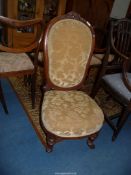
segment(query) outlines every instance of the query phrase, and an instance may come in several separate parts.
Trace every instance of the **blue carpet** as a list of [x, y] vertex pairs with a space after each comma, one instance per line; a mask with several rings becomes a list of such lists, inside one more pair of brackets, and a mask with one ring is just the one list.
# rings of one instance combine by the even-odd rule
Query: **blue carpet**
[[2, 84], [9, 111], [9, 115], [6, 115], [3, 110], [0, 103], [0, 175], [131, 175], [131, 120], [129, 119], [126, 124], [119, 136], [117, 140], [113, 144], [111, 141], [112, 130], [105, 124], [101, 131], [100, 136], [95, 140], [96, 148], [93, 150], [91, 150], [87, 147], [85, 138], [84, 140], [66, 141], [56, 144], [52, 153], [46, 153], [44, 147], [41, 143], [28, 119], [26, 114], [18, 100], [9, 83], [4, 80]]

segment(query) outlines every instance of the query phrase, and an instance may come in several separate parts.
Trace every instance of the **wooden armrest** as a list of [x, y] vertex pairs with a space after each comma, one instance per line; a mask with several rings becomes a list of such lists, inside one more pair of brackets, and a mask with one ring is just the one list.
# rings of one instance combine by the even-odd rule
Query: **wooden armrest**
[[16, 27], [22, 27], [32, 25], [39, 23], [42, 23], [42, 19], [38, 18], [30, 20], [26, 20], [22, 21], [21, 19], [21, 21], [16, 19], [13, 19], [2, 16], [0, 16], [0, 23], [5, 23], [3, 24], [10, 25], [12, 27], [18, 28]]

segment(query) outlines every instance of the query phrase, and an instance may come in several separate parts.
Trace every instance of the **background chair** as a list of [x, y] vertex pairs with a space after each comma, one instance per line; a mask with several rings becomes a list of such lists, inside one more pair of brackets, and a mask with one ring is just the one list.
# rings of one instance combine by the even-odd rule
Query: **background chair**
[[86, 93], [82, 91], [87, 74], [93, 52], [95, 40], [95, 37], [93, 29], [91, 25], [77, 14], [73, 12], [71, 12], [65, 15], [57, 17], [51, 20], [46, 30], [44, 41], [44, 54], [45, 52], [44, 60], [44, 64], [46, 80], [46, 83], [44, 87], [44, 96], [42, 100], [41, 112], [40, 119], [40, 124], [46, 135], [46, 142], [47, 140], [46, 151], [51, 152], [54, 144], [62, 140], [67, 139], [78, 139], [82, 138], [87, 137], [87, 142], [90, 148], [94, 148], [93, 142], [101, 128], [103, 124], [103, 118], [104, 120], [103, 112], [93, 99], [90, 98]]
[[[6, 17], [0, 16], [0, 25], [2, 26], [3, 34], [1, 37], [0, 50], [0, 78], [7, 78], [11, 76], [23, 76], [23, 77], [27, 76], [27, 78], [30, 74], [31, 87], [32, 105], [33, 108], [35, 104], [35, 86], [36, 78], [37, 64], [37, 60], [40, 42], [41, 28], [41, 19], [35, 19], [23, 21], [19, 20], [11, 19]], [[25, 43], [25, 45], [20, 47], [14, 48], [12, 44], [8, 42], [5, 34], [9, 27], [14, 29], [14, 28], [19, 32], [23, 32], [28, 29], [35, 26], [35, 30], [33, 32], [37, 33], [36, 34], [33, 42], [29, 40], [29, 43]], [[6, 113], [7, 112], [7, 108], [2, 91], [2, 87], [1, 86], [0, 98], [2, 102], [2, 103]], [[31, 60], [28, 53], [33, 52], [31, 51], [35, 52], [35, 54], [33, 60]], [[27, 39], [28, 37], [28, 31], [27, 33]], [[24, 37], [23, 40], [25, 39]], [[5, 39], [7, 40], [2, 40]]]
[[100, 81], [103, 75], [108, 74], [106, 73], [116, 72], [120, 72], [121, 69], [122, 71], [122, 64], [123, 60], [120, 55], [119, 56], [117, 52], [116, 53], [116, 49], [120, 52], [118, 53], [122, 53], [126, 55], [127, 50], [125, 49], [130, 50], [130, 43], [128, 43], [128, 41], [126, 46], [126, 41], [131, 39], [126, 37], [125, 38], [122, 36], [126, 35], [130, 35], [130, 31], [129, 30], [127, 26], [127, 28], [128, 32], [124, 31], [126, 30], [126, 25], [128, 25], [129, 27], [130, 21], [129, 19], [123, 19], [118, 21], [118, 25], [115, 25], [117, 21], [113, 20], [110, 21], [109, 32], [107, 41], [105, 54], [103, 56], [102, 63], [98, 71], [98, 72], [91, 95], [94, 98], [98, 91], [100, 86]]
[[[101, 65], [106, 52], [107, 43], [109, 32], [107, 29], [103, 30], [95, 26], [93, 27], [94, 29], [96, 35], [97, 33], [96, 37], [96, 41], [94, 50], [91, 60], [89, 69], [89, 73], [88, 76], [90, 77], [89, 80], [87, 76], [88, 81], [87, 84], [92, 84], [92, 87], [95, 81], [96, 81], [97, 75], [99, 68]], [[110, 63], [113, 59], [114, 55], [110, 53], [108, 59], [108, 60]], [[91, 90], [93, 88], [90, 88], [90, 92]]]
[[93, 27], [95, 32], [95, 34], [97, 34], [95, 38], [95, 46], [93, 54], [90, 65], [91, 65], [90, 68], [95, 67], [99, 67], [101, 65], [104, 54], [106, 50], [106, 43], [107, 33], [108, 33], [106, 29], [104, 30], [103, 28], [103, 30], [98, 27], [94, 25]]
[[[118, 117], [119, 116], [117, 124], [114, 124], [112, 121], [113, 117], [105, 115], [105, 118], [109, 125], [110, 125], [114, 132], [112, 139], [113, 140], [115, 140], [120, 131], [124, 124], [128, 116], [131, 111], [131, 94], [130, 90], [131, 82], [131, 74], [130, 72], [131, 70], [128, 65], [128, 70], [127, 67], [127, 62], [129, 66], [130, 65], [131, 53], [131, 21], [128, 19], [122, 19], [120, 20], [111, 22], [111, 26], [108, 44], [107, 50], [105, 55], [95, 83], [91, 95], [94, 99], [100, 87], [102, 86], [106, 91], [109, 94], [123, 106], [123, 108], [120, 114], [121, 115], [115, 115], [115, 117], [117, 116]], [[114, 58], [110, 63], [108, 60], [110, 52], [114, 54]]]

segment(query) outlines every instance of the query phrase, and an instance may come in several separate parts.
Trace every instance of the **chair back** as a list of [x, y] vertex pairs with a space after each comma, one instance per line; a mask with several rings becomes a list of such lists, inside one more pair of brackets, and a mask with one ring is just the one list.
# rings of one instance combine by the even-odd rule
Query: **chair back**
[[49, 25], [48, 25], [46, 30], [44, 43], [45, 63], [45, 71], [48, 87], [58, 89], [70, 89], [79, 88], [84, 80], [86, 76], [87, 71], [90, 64], [90, 60], [93, 52], [95, 40], [95, 36], [94, 31], [91, 25], [77, 14], [73, 12], [71, 12], [67, 14], [62, 16], [59, 16], [50, 21]]
[[117, 56], [118, 59], [116, 60], [121, 61], [119, 60], [126, 58], [124, 59], [128, 59], [129, 53], [131, 53], [131, 20], [127, 19], [122, 19], [117, 21], [112, 25], [111, 30], [111, 45], [114, 51]]
[[[108, 40], [107, 46], [107, 50], [103, 60], [103, 64], [102, 66], [105, 71], [103, 72], [107, 72], [108, 70], [116, 72], [120, 72], [122, 68], [122, 64], [124, 59], [127, 59], [131, 51], [131, 22], [130, 20], [125, 18], [126, 19], [122, 19], [115, 21], [111, 21], [110, 24], [110, 28]], [[114, 56], [114, 57], [110, 62], [108, 59], [110, 54], [113, 54]]]
[[[1, 38], [0, 51], [8, 52], [13, 53], [20, 53], [29, 52], [38, 47], [40, 37], [41, 33], [41, 31], [42, 19], [38, 18], [29, 20], [19, 20], [6, 17], [2, 16], [0, 16], [0, 25], [2, 26], [3, 30], [3, 36]], [[32, 26], [33, 28], [35, 25], [35, 36], [32, 42], [32, 39], [31, 42], [27, 31], [26, 38], [28, 38], [29, 42], [25, 43], [24, 46], [18, 46], [14, 47], [13, 43], [10, 43], [8, 39], [7, 37], [6, 39], [7, 33], [4, 32], [6, 32], [10, 29], [14, 29], [17, 30], [18, 34], [20, 32], [24, 34], [26, 30], [30, 30]], [[25, 35], [24, 35], [23, 40], [25, 40]]]
[[111, 30], [111, 44], [113, 49], [118, 55], [124, 57], [122, 58], [128, 59], [129, 53], [131, 53], [131, 20], [127, 19], [122, 19], [117, 21], [112, 25]]

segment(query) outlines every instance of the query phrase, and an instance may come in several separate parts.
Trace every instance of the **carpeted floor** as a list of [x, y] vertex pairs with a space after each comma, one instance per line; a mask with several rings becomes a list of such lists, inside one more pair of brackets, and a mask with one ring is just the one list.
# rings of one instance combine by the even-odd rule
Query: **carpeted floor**
[[44, 148], [37, 136], [31, 124], [16, 95], [13, 91], [10, 85], [7, 81], [2, 81], [3, 88], [5, 92], [5, 96], [9, 110], [9, 114], [7, 116], [4, 112], [0, 104], [0, 175], [68, 175], [131, 175], [131, 168], [130, 164], [131, 160], [131, 141], [130, 137], [131, 131], [131, 122], [129, 119], [118, 138], [115, 142], [111, 142], [111, 136], [112, 132], [108, 125], [105, 123], [96, 142], [95, 140], [96, 147], [94, 150], [88, 149], [85, 138], [81, 140], [67, 141], [61, 142], [55, 145], [53, 153], [46, 153]]
[[41, 72], [39, 69], [38, 73], [36, 87], [36, 100], [35, 107], [36, 108], [32, 109], [31, 100], [30, 88], [29, 86], [25, 86], [23, 79], [24, 78], [18, 77], [14, 77], [9, 79], [10, 82], [18, 97], [25, 110], [28, 115], [28, 116], [40, 138], [42, 142], [45, 142], [45, 136], [39, 124], [39, 117], [41, 96], [42, 96], [41, 92], [40, 87], [42, 83], [42, 79]]
[[[23, 78], [18, 78], [20, 77], [14, 78], [10, 78], [10, 81], [14, 89], [18, 95], [18, 96], [24, 107], [29, 116], [32, 123], [39, 135], [42, 141], [44, 141], [45, 137], [43, 132], [40, 127], [39, 122], [39, 116], [40, 106], [41, 94], [40, 87], [42, 83], [42, 69], [39, 69], [38, 72], [37, 84], [36, 99], [36, 105], [35, 109], [32, 109], [31, 102], [29, 87], [26, 87], [24, 84]], [[96, 100], [101, 107], [110, 115], [112, 115], [120, 111], [120, 106], [115, 101], [110, 98], [107, 99], [107, 97], [106, 93], [102, 90], [100, 90], [100, 91], [96, 97]], [[94, 82], [94, 78], [95, 78], [97, 72], [97, 68], [93, 68], [95, 69], [91, 69], [89, 76], [89, 78], [86, 85], [87, 91], [90, 93], [92, 86]], [[104, 103], [104, 107], [103, 105]]]

